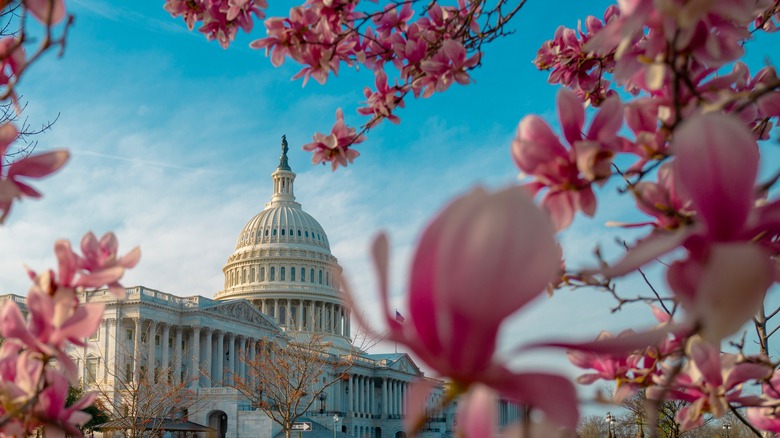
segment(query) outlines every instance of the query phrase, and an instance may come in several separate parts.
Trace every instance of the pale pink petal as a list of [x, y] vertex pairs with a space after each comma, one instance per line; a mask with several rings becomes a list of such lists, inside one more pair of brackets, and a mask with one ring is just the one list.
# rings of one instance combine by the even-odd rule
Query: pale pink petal
[[[695, 368], [701, 375], [705, 382], [716, 387], [721, 386], [722, 380], [721, 365], [719, 343], [714, 345], [697, 336], [693, 336], [688, 342], [686, 346], [686, 352]], [[696, 375], [691, 377], [697, 378]]]
[[677, 130], [672, 140], [672, 149], [676, 157], [673, 163], [675, 179], [690, 197], [702, 219], [707, 225], [707, 233], [712, 239], [727, 240], [732, 238], [742, 230], [754, 200], [754, 185], [758, 170], [759, 156], [758, 146], [749, 129], [737, 117], [719, 113], [709, 113], [692, 117], [682, 124]]
[[672, 331], [674, 327], [668, 326], [643, 332], [633, 333], [623, 335], [616, 337], [604, 337], [600, 335], [596, 341], [584, 342], [577, 342], [555, 341], [543, 342], [526, 345], [516, 350], [518, 352], [547, 347], [563, 348], [590, 353], [614, 355], [619, 355], [628, 354], [638, 350], [643, 350], [648, 347], [657, 345], [664, 340]]
[[773, 267], [766, 252], [755, 244], [740, 243], [719, 245], [712, 248], [698, 288], [696, 306], [692, 312], [702, 325], [702, 334], [705, 338], [715, 342], [738, 331], [742, 325], [751, 319], [763, 301], [766, 290], [773, 283], [774, 275]]
[[63, 0], [24, 0], [25, 5], [37, 20], [44, 24], [58, 24], [65, 16], [65, 9]]
[[[579, 416], [578, 401], [576, 391], [572, 383], [567, 379], [560, 376], [543, 373], [519, 373], [513, 375], [511, 379], [504, 379], [500, 386], [502, 393], [533, 408], [540, 409], [548, 420], [565, 427], [575, 429]], [[477, 436], [491, 436], [489, 435], [473, 435]]]
[[690, 234], [690, 230], [682, 230], [671, 232], [656, 230], [649, 236], [630, 249], [627, 255], [617, 263], [599, 272], [607, 278], [618, 277], [634, 271], [645, 264], [671, 251], [679, 246], [687, 239]]
[[496, 392], [490, 388], [482, 385], [475, 385], [463, 398], [459, 405], [457, 416], [457, 428], [461, 432], [459, 435], [467, 437], [490, 437], [494, 436], [497, 423], [497, 414], [496, 410], [497, 396]]
[[415, 430], [418, 425], [428, 416], [427, 407], [427, 401], [434, 388], [434, 381], [429, 379], [418, 379], [411, 383], [406, 404], [406, 408], [403, 422], [405, 430]]
[[136, 266], [140, 259], [141, 253], [140, 247], [136, 247], [128, 253], [123, 256], [118, 260], [117, 264], [127, 269], [130, 269]]

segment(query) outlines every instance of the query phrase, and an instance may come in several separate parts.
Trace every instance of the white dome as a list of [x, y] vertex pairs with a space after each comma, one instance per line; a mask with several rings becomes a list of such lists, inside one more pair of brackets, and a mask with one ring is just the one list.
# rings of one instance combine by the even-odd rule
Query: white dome
[[298, 203], [285, 203], [289, 205], [269, 206], [249, 220], [240, 233], [236, 245], [236, 250], [246, 247], [253, 247], [277, 244], [295, 244], [320, 247], [330, 252], [328, 240], [325, 232], [320, 224], [310, 215], [301, 209]]
[[340, 344], [349, 339], [350, 331], [349, 311], [340, 293], [339, 280], [342, 271], [336, 258], [331, 253], [327, 236], [321, 225], [296, 202], [293, 191], [295, 176], [287, 163], [287, 144], [283, 138], [281, 162], [272, 175], [273, 183], [273, 196], [263, 210], [249, 220], [239, 234], [234, 252], [229, 257], [223, 269], [225, 277], [224, 289], [214, 294], [217, 300], [238, 299], [248, 299], [263, 313], [275, 319], [282, 329], [306, 333], [319, 333]]

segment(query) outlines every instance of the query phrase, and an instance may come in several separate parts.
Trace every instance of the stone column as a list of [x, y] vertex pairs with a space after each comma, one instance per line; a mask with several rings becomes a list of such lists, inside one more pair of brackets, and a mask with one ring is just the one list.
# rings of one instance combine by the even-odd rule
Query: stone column
[[[109, 342], [111, 330], [111, 324], [117, 321], [113, 318], [105, 318], [105, 335], [103, 339], [104, 345], [104, 350], [107, 354], [107, 356], [103, 358], [102, 362], [103, 366], [103, 382], [107, 382], [108, 380], [110, 365], [110, 361], [114, 361], [110, 358], [114, 358], [116, 353], [112, 351], [111, 346], [112, 344]], [[117, 340], [113, 343], [116, 344]]]
[[325, 307], [324, 302], [320, 301], [319, 303], [318, 318], [317, 328], [319, 332], [324, 332], [324, 323], [325, 319], [324, 314], [324, 309]]
[[190, 384], [195, 387], [199, 387], [200, 365], [200, 326], [193, 326], [193, 337], [191, 357], [191, 364], [189, 376], [190, 380]]
[[228, 380], [229, 378], [231, 382], [235, 375], [235, 365], [237, 360], [236, 341], [236, 335], [230, 332], [229, 337], [229, 344], [230, 342], [228, 367], [229, 373]]
[[220, 331], [217, 338], [217, 348], [215, 364], [215, 376], [214, 383], [220, 386], [224, 386], [223, 381], [224, 360], [225, 356], [224, 349], [224, 338], [225, 334], [224, 331]]
[[163, 382], [168, 382], [168, 377], [170, 369], [171, 369], [169, 361], [169, 348], [170, 328], [170, 324], [165, 324], [162, 331], [161, 340], [161, 367], [164, 374], [163, 378]]
[[387, 378], [383, 378], [382, 381], [381, 397], [382, 395], [381, 404], [382, 402], [380, 414], [382, 420], [387, 418], [387, 404], [388, 400], [387, 395]]
[[357, 376], [357, 407], [356, 411], [362, 415], [364, 412], [364, 399], [363, 376]]
[[274, 317], [276, 320], [278, 324], [281, 320], [279, 316], [279, 301], [278, 299], [274, 299]]
[[312, 301], [310, 301], [309, 310], [309, 316], [308, 320], [309, 324], [309, 331], [312, 332], [315, 330], [316, 313], [315, 312], [315, 303], [312, 299]]
[[250, 381], [250, 385], [254, 388], [256, 384], [256, 379], [252, 372], [253, 368], [256, 358], [256, 340], [249, 338], [249, 355], [250, 359], [248, 368], [247, 369], [248, 377]]
[[347, 415], [350, 415], [353, 411], [353, 399], [355, 392], [355, 390], [354, 375], [350, 373], [349, 378], [348, 388], [351, 390], [352, 394], [348, 395], [347, 400], [348, 398]]
[[177, 325], [175, 334], [174, 345], [174, 349], [175, 353], [174, 364], [173, 380], [176, 385], [181, 384], [181, 375], [183, 358], [182, 343], [182, 335], [183, 327]]
[[204, 369], [207, 374], [208, 375], [204, 376], [208, 387], [213, 386], [213, 356], [212, 352], [213, 332], [213, 328], [206, 328], [205, 347], [205, 360]]
[[155, 368], [155, 338], [157, 321], [150, 321], [148, 336], [147, 334], [148, 347], [147, 364], [149, 376], [153, 375]]
[[133, 382], [140, 382], [140, 363], [142, 359], [142, 355], [140, 354], [141, 346], [141, 323], [142, 321], [140, 317], [133, 318], [134, 324], [134, 338], [133, 361]]

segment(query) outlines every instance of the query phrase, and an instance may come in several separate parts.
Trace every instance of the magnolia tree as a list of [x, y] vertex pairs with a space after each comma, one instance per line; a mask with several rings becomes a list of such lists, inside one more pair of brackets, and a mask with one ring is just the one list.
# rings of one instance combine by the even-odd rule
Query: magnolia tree
[[[510, 153], [527, 182], [492, 194], [478, 189], [451, 202], [426, 228], [415, 252], [408, 295], [410, 317], [401, 325], [389, 311], [387, 281], [388, 239], [378, 236], [372, 249], [380, 281], [385, 327], [375, 328], [360, 320], [369, 330], [388, 330], [389, 338], [406, 346], [453, 385], [446, 402], [460, 395], [458, 427], [466, 436], [491, 436], [493, 403], [485, 402], [501, 394], [543, 412], [546, 421], [573, 429], [579, 416], [573, 384], [562, 376], [512, 371], [495, 354], [498, 330], [504, 320], [547, 289], [567, 286], [604, 288], [626, 305], [611, 280], [661, 262], [668, 292], [647, 299], [660, 327], [645, 332], [601, 333], [593, 343], [554, 342], [516, 348], [517, 352], [540, 347], [568, 348], [571, 362], [589, 371], [578, 382], [612, 381], [618, 401], [643, 390], [656, 406], [665, 401], [686, 401], [676, 418], [683, 430], [701, 425], [705, 413], [720, 417], [731, 411], [754, 429], [780, 433], [780, 373], [768, 355], [767, 341], [773, 332], [766, 321], [778, 312], [764, 307], [767, 291], [778, 279], [780, 204], [768, 195], [780, 174], [758, 180], [764, 145], [780, 112], [780, 82], [772, 65], [751, 73], [742, 60], [754, 34], [776, 32], [780, 16], [780, 2], [773, 0], [624, 0], [606, 10], [600, 18], [587, 16], [577, 29], [561, 27], [535, 56], [538, 68], [550, 71], [549, 82], [562, 85], [557, 100], [560, 134], [539, 116], [521, 119]], [[340, 108], [330, 134], [317, 133], [305, 149], [313, 152], [313, 162], [345, 166], [359, 156], [355, 148], [381, 120], [399, 123], [397, 112], [411, 98], [428, 97], [455, 84], [469, 84], [471, 70], [480, 65], [482, 45], [506, 34], [524, 2], [479, 0], [451, 2], [390, 1], [378, 4], [359, 0], [311, 0], [291, 9], [288, 17], [265, 17], [266, 0], [167, 0], [164, 9], [227, 48], [240, 28], [248, 32], [258, 20], [264, 23], [268, 36], [250, 43], [253, 48], [264, 49], [276, 67], [289, 60], [303, 66], [295, 77], [323, 82], [343, 68], [363, 68], [374, 72], [374, 84], [365, 88], [366, 105], [357, 111], [367, 119], [360, 127], [349, 127]], [[598, 205], [595, 189], [613, 179], [646, 220], [623, 226], [648, 230], [615, 264], [595, 259], [593, 271], [568, 271], [554, 234], [567, 228], [578, 213], [593, 217]], [[762, 351], [721, 351], [725, 340], [754, 319]], [[424, 411], [406, 416], [410, 430], [424, 424]], [[424, 399], [428, 388], [422, 383], [411, 392], [412, 400]], [[651, 403], [647, 419], [659, 418]], [[586, 128], [586, 107], [594, 114]], [[743, 391], [746, 384], [756, 385], [758, 390]], [[486, 299], [473, 302], [476, 290]], [[735, 409], [747, 407], [747, 419]]]
[[[685, 401], [676, 419], [683, 431], [700, 425], [706, 413], [721, 418], [729, 411], [755, 431], [780, 432], [780, 373], [767, 353], [771, 331], [766, 322], [778, 311], [765, 308], [767, 291], [778, 278], [779, 203], [769, 195], [780, 173], [759, 180], [759, 168], [772, 127], [780, 113], [780, 81], [771, 65], [752, 73], [741, 61], [755, 34], [776, 32], [780, 16], [778, 0], [624, 0], [575, 29], [561, 28], [538, 52], [535, 65], [550, 72], [549, 82], [562, 85], [558, 98], [559, 134], [538, 116], [528, 116], [520, 122], [510, 153], [527, 183], [491, 194], [479, 188], [452, 201], [426, 228], [415, 252], [408, 294], [409, 316], [404, 324], [396, 321], [388, 303], [388, 240], [380, 235], [373, 245], [385, 318], [383, 328], [359, 321], [368, 330], [386, 330], [389, 338], [404, 345], [452, 384], [444, 404], [459, 396], [458, 433], [467, 436], [492, 436], [496, 396], [512, 398], [543, 414], [544, 422], [524, 422], [519, 432], [551, 437], [551, 428], [574, 428], [580, 415], [573, 383], [563, 376], [510, 369], [495, 353], [499, 328], [506, 318], [548, 289], [567, 286], [605, 288], [624, 304], [611, 279], [639, 271], [647, 264], [661, 263], [669, 293], [648, 300], [660, 326], [650, 331], [599, 334], [595, 341], [579, 344], [555, 341], [515, 348], [516, 353], [543, 347], [566, 348], [572, 363], [589, 371], [578, 382], [613, 381], [617, 401], [644, 390], [648, 398], [648, 425], [658, 418], [657, 406], [666, 401]], [[481, 46], [507, 34], [524, 1], [482, 0], [451, 2], [392, 1], [380, 4], [357, 0], [311, 0], [291, 10], [289, 16], [265, 18], [266, 0], [167, 0], [164, 9], [228, 48], [239, 29], [248, 30], [263, 20], [268, 36], [251, 44], [266, 51], [275, 66], [290, 60], [303, 66], [296, 77], [324, 82], [342, 68], [360, 68], [374, 72], [374, 84], [365, 88], [366, 104], [357, 111], [366, 118], [361, 127], [349, 127], [340, 108], [330, 134], [317, 133], [304, 148], [313, 152], [313, 162], [345, 167], [359, 155], [355, 148], [380, 121], [400, 122], [397, 112], [411, 98], [425, 98], [471, 80], [470, 72], [481, 64]], [[90, 400], [62, 408], [72, 364], [62, 351], [67, 343], [78, 344], [97, 327], [101, 309], [75, 301], [78, 289], [116, 283], [123, 269], [136, 263], [138, 252], [118, 260], [113, 237], [99, 242], [88, 236], [79, 257], [62, 241], [56, 245], [60, 272], [36, 275], [28, 298], [30, 313], [25, 321], [14, 304], [2, 312], [2, 432], [14, 436], [44, 425], [53, 436], [84, 420], [77, 410]], [[616, 178], [627, 201], [648, 219], [624, 226], [648, 230], [615, 264], [598, 259], [593, 271], [568, 271], [555, 237], [579, 213], [592, 217], [598, 204], [594, 188]], [[3, 96], [12, 99], [20, 76], [29, 64], [49, 48], [65, 41], [52, 33], [68, 24], [61, 0], [23, 0], [22, 27], [30, 14], [45, 29], [46, 38], [25, 57], [26, 35], [1, 41]], [[0, 208], [5, 218], [14, 199], [39, 194], [19, 178], [45, 176], [61, 166], [68, 154], [54, 152], [17, 160], [0, 173]], [[733, 351], [723, 351], [724, 340], [753, 318], [763, 347], [757, 354], [737, 343]], [[430, 386], [420, 382], [410, 393], [409, 407], [423, 406]], [[410, 432], [424, 426], [426, 413], [421, 407], [405, 417]], [[1, 126], [2, 153], [17, 134], [13, 126]], [[594, 114], [586, 130], [586, 107]], [[474, 291], [486, 299], [473, 302]]]

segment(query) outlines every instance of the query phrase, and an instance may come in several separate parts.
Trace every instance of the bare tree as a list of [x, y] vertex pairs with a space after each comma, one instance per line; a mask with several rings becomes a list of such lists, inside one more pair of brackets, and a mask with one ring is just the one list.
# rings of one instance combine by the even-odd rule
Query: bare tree
[[[98, 392], [100, 398], [113, 408], [110, 412], [111, 429], [122, 430], [126, 438], [141, 438], [149, 436], [161, 436], [163, 432], [163, 419], [184, 419], [201, 408], [202, 403], [195, 392], [188, 387], [197, 377], [187, 377], [185, 373], [175, 376], [176, 355], [172, 356], [169, 365], [163, 366], [158, 359], [150, 364], [148, 358], [148, 348], [143, 348], [134, 354], [133, 350], [126, 347], [126, 343], [119, 340], [116, 344], [116, 353], [112, 358], [100, 352], [95, 356], [84, 357], [86, 374], [83, 380], [89, 390]], [[107, 380], [95, 375], [97, 367], [89, 364], [96, 356], [105, 360]], [[144, 342], [156, 342], [156, 338], [147, 335]], [[187, 356], [186, 351], [182, 351], [182, 358]], [[197, 376], [199, 372], [189, 374]]]
[[288, 438], [294, 421], [309, 409], [326, 389], [339, 381], [357, 358], [356, 350], [340, 354], [331, 352], [333, 345], [317, 333], [293, 334], [285, 339], [263, 339], [257, 343], [255, 356], [251, 358], [244, 355], [241, 359], [247, 366], [247, 379], [234, 378], [231, 385], [247, 398], [254, 406], [262, 411], [282, 427]]

